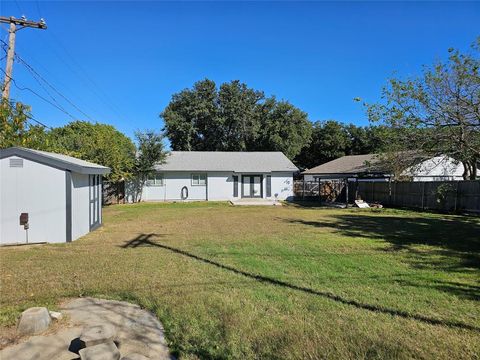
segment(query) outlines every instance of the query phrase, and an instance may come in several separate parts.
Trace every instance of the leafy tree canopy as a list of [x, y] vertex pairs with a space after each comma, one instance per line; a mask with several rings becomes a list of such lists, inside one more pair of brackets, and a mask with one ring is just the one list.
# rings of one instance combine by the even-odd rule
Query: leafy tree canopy
[[154, 173], [155, 170], [154, 165], [164, 162], [167, 156], [167, 152], [164, 148], [163, 135], [150, 130], [145, 131], [137, 131], [135, 135], [138, 145], [138, 149], [134, 169], [135, 176], [134, 180], [128, 183], [129, 188], [128, 190], [133, 196], [133, 201], [141, 201], [143, 188], [150, 174]]
[[352, 124], [348, 125], [332, 120], [326, 121], [318, 121], [313, 124], [313, 130], [312, 139], [309, 145], [302, 150], [300, 154], [296, 157], [296, 164], [304, 168], [310, 168], [327, 162], [346, 155], [356, 155], [361, 154], [376, 153], [382, 150], [386, 145], [389, 129], [384, 126], [379, 126], [359, 127]]
[[19, 102], [9, 102], [3, 99], [0, 104], [0, 148], [6, 148], [15, 146], [19, 146], [45, 150], [48, 146], [48, 141], [46, 133], [43, 126], [34, 124], [30, 119], [30, 107]]
[[62, 127], [54, 128], [48, 131], [41, 125], [32, 125], [29, 107], [19, 102], [10, 103], [3, 101], [0, 105], [0, 148], [5, 148], [17, 146], [66, 154], [75, 157], [107, 166], [112, 170], [108, 177], [110, 181], [117, 182], [125, 178], [136, 176], [143, 178], [151, 172], [155, 163], [163, 161], [166, 157], [163, 142], [163, 136], [150, 131], [136, 133], [138, 144], [138, 153], [133, 141], [110, 125], [80, 121], [74, 121]]
[[143, 180], [154, 171], [154, 165], [165, 161], [167, 154], [164, 148], [163, 140], [163, 136], [151, 130], [148, 130], [143, 132], [137, 131], [135, 135], [138, 145], [138, 150], [135, 165], [135, 173]]
[[97, 123], [93, 124], [85, 121], [74, 121], [62, 127], [55, 128], [49, 132], [50, 144], [50, 150], [52, 151], [66, 154], [107, 166], [111, 168], [111, 172], [108, 176], [109, 180], [115, 182], [132, 175], [135, 163], [135, 146], [129, 138], [110, 125]]
[[267, 98], [263, 92], [249, 88], [238, 80], [223, 84], [218, 88], [213, 81], [206, 79], [194, 84], [193, 88], [184, 90], [179, 93], [173, 95], [172, 100], [161, 114], [165, 122], [165, 133], [170, 141], [173, 150], [200, 151], [283, 151], [287, 157], [293, 159], [310, 140], [313, 125], [308, 121], [307, 114], [286, 101], [279, 101], [272, 97]]
[[469, 53], [463, 54], [456, 50], [450, 49], [448, 60], [444, 62], [438, 62], [431, 66], [424, 67], [421, 76], [408, 79], [400, 79], [392, 78], [382, 92], [383, 101], [375, 104], [366, 104], [368, 115], [371, 121], [383, 123], [401, 131], [399, 136], [393, 137], [389, 151], [416, 149], [433, 156], [443, 154], [450, 156], [463, 163], [465, 170], [464, 179], [475, 179], [478, 164], [480, 159], [480, 36]]

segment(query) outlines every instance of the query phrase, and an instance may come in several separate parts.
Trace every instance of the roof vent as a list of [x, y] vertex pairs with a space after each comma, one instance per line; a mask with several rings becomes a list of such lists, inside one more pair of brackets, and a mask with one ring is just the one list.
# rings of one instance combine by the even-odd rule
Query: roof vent
[[10, 167], [23, 168], [23, 159], [19, 158], [11, 158], [10, 160], [9, 158], [9, 163]]

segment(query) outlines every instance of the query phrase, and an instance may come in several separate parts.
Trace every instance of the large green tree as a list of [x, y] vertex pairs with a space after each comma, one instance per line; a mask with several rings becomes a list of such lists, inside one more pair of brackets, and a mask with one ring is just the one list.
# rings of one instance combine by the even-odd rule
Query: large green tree
[[286, 101], [278, 101], [273, 97], [266, 98], [262, 91], [249, 88], [246, 84], [236, 81], [222, 84], [218, 89], [213, 81], [207, 79], [195, 83], [193, 87], [174, 94], [170, 103], [161, 114], [165, 122], [165, 133], [170, 141], [173, 150], [242, 151], [283, 151], [289, 158], [294, 158], [300, 151], [302, 147], [308, 144], [311, 134], [311, 125], [305, 113]]
[[155, 165], [163, 163], [166, 159], [167, 155], [163, 141], [163, 135], [151, 130], [144, 131], [137, 131], [135, 134], [137, 145], [137, 154], [134, 167], [134, 173], [135, 177], [126, 185], [130, 187], [128, 190], [133, 196], [133, 201], [141, 201], [143, 188], [149, 176], [155, 172]]
[[393, 151], [415, 149], [431, 156], [443, 154], [448, 155], [465, 165], [464, 179], [475, 179], [480, 156], [480, 36], [470, 52], [463, 54], [456, 50], [450, 49], [447, 62], [438, 62], [431, 66], [426, 66], [420, 76], [408, 79], [402, 79], [392, 78], [382, 92], [383, 101], [375, 104], [367, 104], [367, 112], [371, 121], [376, 122], [381, 122], [401, 131], [406, 136], [397, 136], [391, 143]]
[[346, 155], [354, 155], [376, 153], [380, 151], [385, 147], [387, 139], [386, 135], [389, 131], [389, 128], [382, 126], [376, 126], [360, 127], [352, 124], [346, 125], [334, 120], [318, 121], [313, 124], [313, 130], [312, 139], [308, 146], [303, 148], [299, 155], [295, 159], [296, 163], [303, 168], [310, 168], [327, 162]]
[[218, 129], [222, 138], [222, 142], [217, 150], [238, 151], [258, 150], [259, 141], [260, 119], [260, 113], [265, 96], [263, 92], [248, 88], [246, 84], [241, 83], [237, 81], [221, 84], [218, 95], [218, 100], [219, 114], [221, 127]]
[[256, 133], [256, 143], [251, 145], [252, 149], [267, 151], [275, 150], [282, 151], [288, 158], [293, 159], [309, 144], [312, 132], [312, 124], [307, 120], [307, 114], [286, 101], [277, 101], [274, 97], [267, 99], [262, 105], [258, 117]]
[[138, 146], [137, 156], [135, 162], [135, 174], [144, 182], [151, 173], [155, 171], [154, 166], [165, 161], [168, 152], [164, 149], [163, 136], [151, 130], [146, 131], [137, 131], [135, 134]]
[[74, 121], [62, 127], [55, 128], [49, 132], [50, 144], [50, 150], [63, 153], [100, 164], [111, 168], [111, 172], [108, 176], [109, 181], [116, 182], [132, 175], [134, 170], [136, 149], [134, 143], [126, 136], [110, 125], [83, 121]]

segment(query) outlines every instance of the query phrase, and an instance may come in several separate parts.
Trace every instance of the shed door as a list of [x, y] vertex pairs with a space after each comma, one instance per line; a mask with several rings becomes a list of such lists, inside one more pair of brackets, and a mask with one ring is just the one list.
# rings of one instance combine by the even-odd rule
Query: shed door
[[100, 225], [101, 221], [100, 217], [101, 217], [100, 189], [101, 189], [100, 175], [89, 175], [89, 225], [90, 231]]

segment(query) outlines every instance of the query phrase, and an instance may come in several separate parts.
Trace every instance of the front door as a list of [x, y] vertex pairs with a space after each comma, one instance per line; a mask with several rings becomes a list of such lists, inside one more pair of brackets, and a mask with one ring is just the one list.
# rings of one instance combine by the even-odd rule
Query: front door
[[263, 198], [263, 175], [242, 175], [242, 198]]

